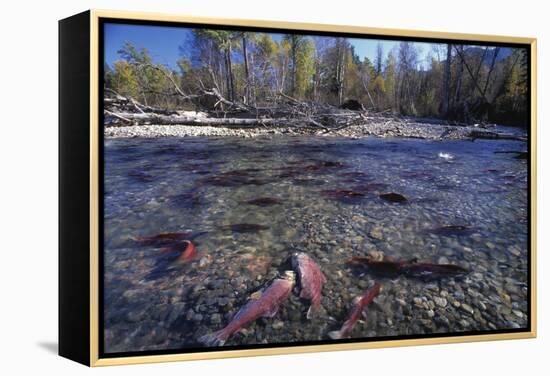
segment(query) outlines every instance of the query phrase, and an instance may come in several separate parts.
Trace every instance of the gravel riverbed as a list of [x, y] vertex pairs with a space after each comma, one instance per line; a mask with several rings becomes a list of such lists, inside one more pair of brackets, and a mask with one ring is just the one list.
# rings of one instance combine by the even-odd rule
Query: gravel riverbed
[[343, 129], [326, 132], [322, 130], [307, 128], [286, 127], [272, 128], [238, 128], [180, 125], [151, 125], [129, 126], [113, 126], [105, 127], [105, 138], [125, 138], [140, 137], [155, 138], [159, 137], [220, 136], [241, 137], [246, 138], [270, 135], [316, 135], [334, 137], [345, 137], [360, 138], [369, 136], [418, 138], [432, 140], [457, 139], [469, 139], [472, 131], [480, 130], [478, 126], [458, 126], [417, 122], [410, 120], [396, 122], [391, 120], [384, 119], [370, 121], [357, 125], [350, 126]]
[[[329, 331], [338, 329], [347, 318], [355, 296], [379, 281], [383, 289], [350, 335], [354, 338], [365, 338], [522, 329], [528, 325], [527, 162], [497, 151], [522, 149], [521, 141], [439, 141], [399, 137], [371, 138], [259, 135], [252, 140], [235, 137], [200, 137], [207, 127], [142, 126], [106, 129], [105, 153], [104, 300], [104, 345], [107, 353], [134, 351], [197, 348], [199, 336], [221, 329], [249, 297], [290, 266], [289, 257], [296, 251], [305, 252], [317, 261], [327, 278], [319, 315], [310, 321], [305, 316], [310, 303], [299, 298], [296, 290], [273, 318], [261, 318], [230, 338], [226, 345], [245, 345], [327, 340]], [[464, 277], [427, 280], [374, 274], [366, 268], [349, 267], [345, 260], [375, 252], [407, 260], [415, 258], [439, 264], [452, 263], [470, 270]], [[190, 263], [175, 263], [159, 269], [159, 247], [136, 244], [138, 237], [184, 230], [206, 233], [194, 239], [200, 257]], [[356, 200], [337, 200], [322, 192], [361, 186], [375, 189]], [[390, 203], [379, 198], [380, 192], [396, 192], [408, 198], [406, 203]], [[438, 234], [431, 231], [445, 225], [466, 226], [470, 231], [463, 233]], [[249, 232], [229, 231], [227, 226], [244, 223], [266, 226]], [[247, 202], [264, 197], [274, 198], [273, 205], [259, 206]], [[441, 134], [441, 129], [422, 123], [424, 134]], [[179, 130], [195, 137], [160, 137]]]

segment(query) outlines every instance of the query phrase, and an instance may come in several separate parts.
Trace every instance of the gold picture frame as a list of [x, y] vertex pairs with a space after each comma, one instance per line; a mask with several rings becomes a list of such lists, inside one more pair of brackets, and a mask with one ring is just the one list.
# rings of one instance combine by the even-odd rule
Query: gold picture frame
[[[88, 326], [88, 337], [79, 337], [89, 341], [77, 352], [88, 353], [88, 357], [73, 355], [68, 346], [75, 347], [79, 342], [69, 334], [67, 328], [60, 336], [60, 354], [93, 367], [100, 366], [224, 358], [304, 353], [315, 352], [394, 347], [531, 338], [535, 338], [537, 333], [536, 302], [536, 156], [536, 136], [537, 112], [536, 108], [537, 62], [537, 42], [535, 38], [470, 34], [375, 28], [370, 27], [258, 20], [214, 18], [179, 15], [101, 10], [92, 10], [81, 15], [80, 20], [88, 18], [88, 23], [81, 27], [84, 33], [88, 29], [89, 45], [80, 47], [84, 49], [89, 48], [89, 72], [87, 76], [89, 80], [89, 92], [84, 94], [88, 99], [89, 112], [88, 147], [89, 199], [87, 203], [89, 248], [79, 250], [89, 255], [82, 262], [88, 266], [89, 280], [88, 288], [89, 300], [87, 307], [89, 317], [83, 319], [82, 327]], [[530, 161], [530, 267], [530, 330], [511, 333], [485, 334], [461, 336], [440, 336], [428, 338], [404, 339], [282, 347], [212, 351], [204, 352], [118, 357], [99, 357], [99, 291], [100, 287], [99, 262], [99, 230], [101, 215], [99, 208], [100, 180], [99, 151], [100, 153], [99, 136], [100, 124], [99, 29], [100, 21], [109, 19], [180, 23], [295, 30], [415, 38], [426, 38], [446, 40], [464, 40], [489, 43], [494, 42], [526, 45], [530, 46], [530, 137], [529, 141]], [[65, 264], [66, 279], [60, 280], [60, 299], [65, 311], [67, 304], [62, 302], [71, 294], [65, 291], [63, 286], [72, 278]], [[60, 259], [68, 258], [67, 253], [61, 250]], [[67, 89], [59, 95], [65, 95], [72, 90]], [[60, 325], [63, 326], [64, 317], [60, 317]], [[60, 49], [60, 55], [64, 53], [63, 44]], [[67, 229], [61, 228], [60, 234]], [[79, 335], [77, 330], [72, 336]]]

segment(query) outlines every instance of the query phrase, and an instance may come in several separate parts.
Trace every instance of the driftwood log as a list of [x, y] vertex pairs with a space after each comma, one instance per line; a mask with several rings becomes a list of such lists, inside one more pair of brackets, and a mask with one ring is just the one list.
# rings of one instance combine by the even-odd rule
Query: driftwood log
[[[215, 99], [214, 108], [203, 112], [185, 111], [179, 111], [145, 105], [132, 98], [124, 96], [110, 89], [105, 89], [104, 108], [104, 126], [174, 125], [211, 126], [215, 127], [234, 128], [286, 127], [315, 129], [326, 133], [341, 130], [350, 126], [364, 124], [371, 122], [380, 123], [385, 125], [390, 124], [406, 127], [410, 123], [420, 123], [464, 127], [468, 124], [446, 122], [438, 119], [421, 119], [393, 116], [383, 113], [370, 113], [361, 106], [354, 106], [360, 110], [347, 109], [316, 102], [298, 100], [282, 92], [278, 93], [272, 101], [274, 105], [270, 107], [257, 107], [229, 100], [223, 97], [216, 88], [209, 89], [201, 88], [198, 94], [185, 94], [172, 79], [175, 89], [175, 94], [186, 100], [192, 100], [196, 98], [206, 96]], [[472, 140], [481, 139], [493, 139], [526, 141], [525, 137], [489, 130], [483, 125], [478, 125], [480, 129], [474, 129], [464, 134]]]
[[[223, 118], [177, 115], [166, 115], [155, 113], [116, 113], [106, 110], [104, 112], [106, 116], [116, 118], [126, 125], [141, 125], [145, 124], [166, 125], [201, 125], [245, 128], [253, 128], [261, 126], [286, 126], [298, 123], [297, 119], [281, 118], [274, 119], [254, 118]], [[300, 119], [299, 122], [303, 122], [306, 125], [315, 125], [315, 121], [309, 121], [306, 119]]]
[[104, 100], [105, 125], [110, 126], [145, 125], [151, 124], [162, 125], [199, 125], [247, 128], [288, 126], [318, 128], [326, 132], [340, 129], [365, 121], [364, 111], [354, 111], [342, 109], [324, 104], [300, 101], [283, 93], [278, 93], [275, 107], [259, 108], [228, 100], [221, 95], [217, 89], [213, 88], [209, 90], [203, 89], [200, 94], [190, 96], [185, 94], [186, 99], [199, 96], [209, 96], [216, 99], [215, 107], [221, 104], [225, 105], [225, 111], [213, 110], [193, 115], [188, 111], [176, 111], [144, 105], [132, 98], [123, 96], [109, 89], [104, 90], [107, 95]]
[[480, 130], [472, 130], [469, 135], [473, 140], [477, 139], [508, 140], [522, 141], [527, 142], [527, 137], [518, 136], [511, 134]]

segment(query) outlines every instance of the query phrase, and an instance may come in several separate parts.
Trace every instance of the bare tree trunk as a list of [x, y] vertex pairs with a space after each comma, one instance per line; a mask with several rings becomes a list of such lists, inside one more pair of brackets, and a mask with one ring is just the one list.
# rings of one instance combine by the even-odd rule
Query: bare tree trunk
[[231, 90], [230, 77], [228, 63], [227, 52], [228, 51], [224, 50], [224, 61], [225, 75], [227, 99], [228, 97], [231, 101]]
[[450, 99], [449, 90], [450, 82], [451, 50], [451, 44], [447, 44], [447, 56], [445, 66], [443, 81], [443, 97], [442, 108], [441, 113], [442, 111], [442, 117], [447, 117], [449, 110], [449, 97]]
[[[219, 78], [220, 86], [220, 92], [224, 93], [229, 91], [227, 83], [228, 82], [227, 77], [227, 75], [224, 75], [224, 69], [226, 65], [225, 55], [225, 51], [223, 54], [223, 60], [221, 55], [220, 58], [217, 63], [217, 69], [218, 73], [217, 74]], [[225, 76], [225, 81], [224, 79]]]
[[401, 112], [401, 99], [402, 81], [401, 76], [402, 78], [402, 73], [399, 71], [397, 75], [397, 79], [395, 84], [394, 97], [394, 108], [398, 113]]
[[336, 73], [337, 92], [338, 98], [338, 105], [342, 105], [343, 101], [344, 87], [345, 65], [345, 53], [346, 55], [345, 41], [341, 39], [337, 39], [338, 47], [338, 51]]
[[[252, 69], [252, 71], [250, 75], [250, 84], [251, 84], [250, 88], [251, 104], [252, 106], [256, 106], [257, 102], [257, 98], [256, 81], [254, 69]], [[251, 66], [254, 67], [254, 55], [253, 53], [250, 57], [251, 62]]]
[[226, 74], [227, 72], [227, 84], [228, 98], [230, 101], [234, 101], [234, 82], [232, 69], [231, 54], [231, 48], [229, 45], [225, 50]]
[[295, 97], [296, 83], [296, 73], [297, 51], [297, 45], [296, 41], [292, 38], [291, 45], [291, 91], [291, 95]]
[[[479, 74], [489, 48], [490, 47], [486, 47], [480, 59], [477, 67], [475, 73], [475, 78], [477, 82], [479, 75]], [[473, 94], [475, 91], [475, 86], [474, 86], [470, 95], [470, 97], [474, 95]], [[463, 56], [463, 46], [461, 46], [460, 52]], [[461, 65], [463, 65], [462, 60], [459, 61], [461, 61]]]
[[488, 103], [489, 102], [486, 97], [485, 94], [484, 90], [480, 87], [478, 80], [478, 78], [474, 76], [474, 74], [469, 66], [465, 60], [464, 54], [456, 47], [458, 46], [454, 46], [457, 53], [468, 73], [473, 82], [475, 87], [478, 91], [484, 101]]
[[342, 60], [340, 66], [341, 71], [340, 75], [339, 92], [339, 104], [341, 105], [343, 104], [344, 96], [344, 88], [345, 68], [345, 46], [342, 50]]
[[483, 96], [486, 97], [486, 94], [491, 76], [495, 66], [496, 60], [497, 57], [500, 50], [499, 46], [494, 49], [494, 51], [490, 67], [485, 84], [483, 90]]
[[337, 54], [338, 52], [337, 61], [335, 76], [336, 83], [337, 93], [338, 104], [340, 105], [341, 104], [340, 99], [340, 52], [338, 48]]
[[371, 104], [373, 109], [377, 109], [376, 105], [375, 104], [368, 88], [368, 81], [366, 77], [367, 74], [365, 72], [363, 75], [362, 73], [361, 79], [365, 92], [366, 92]]
[[247, 49], [247, 39], [244, 33], [242, 38], [243, 54], [244, 65], [245, 75], [245, 104], [250, 104], [251, 99], [250, 90], [250, 80], [249, 67]]
[[280, 80], [278, 83], [277, 93], [278, 92], [283, 92], [285, 89], [285, 85], [287, 78], [287, 67], [288, 61], [285, 57], [283, 64], [281, 65], [280, 76]]
[[[458, 66], [456, 82], [455, 93], [453, 103], [453, 108], [456, 108], [460, 102], [460, 95], [462, 88], [462, 77], [464, 68], [462, 60], [459, 59]], [[460, 48], [462, 54], [464, 46], [462, 44]]]
[[317, 57], [315, 60], [315, 71], [313, 79], [313, 89], [312, 91], [313, 101], [318, 101], [318, 89], [319, 81], [320, 59]]

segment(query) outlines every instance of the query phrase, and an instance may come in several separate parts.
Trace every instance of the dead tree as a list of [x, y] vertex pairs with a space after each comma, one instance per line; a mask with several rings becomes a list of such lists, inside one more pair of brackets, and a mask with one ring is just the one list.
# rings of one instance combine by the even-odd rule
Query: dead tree
[[451, 65], [451, 51], [452, 47], [451, 44], [447, 44], [447, 53], [445, 65], [443, 85], [443, 96], [442, 111], [442, 115], [445, 119], [448, 115], [449, 111], [449, 102], [450, 96], [449, 92], [451, 73], [450, 67]]

